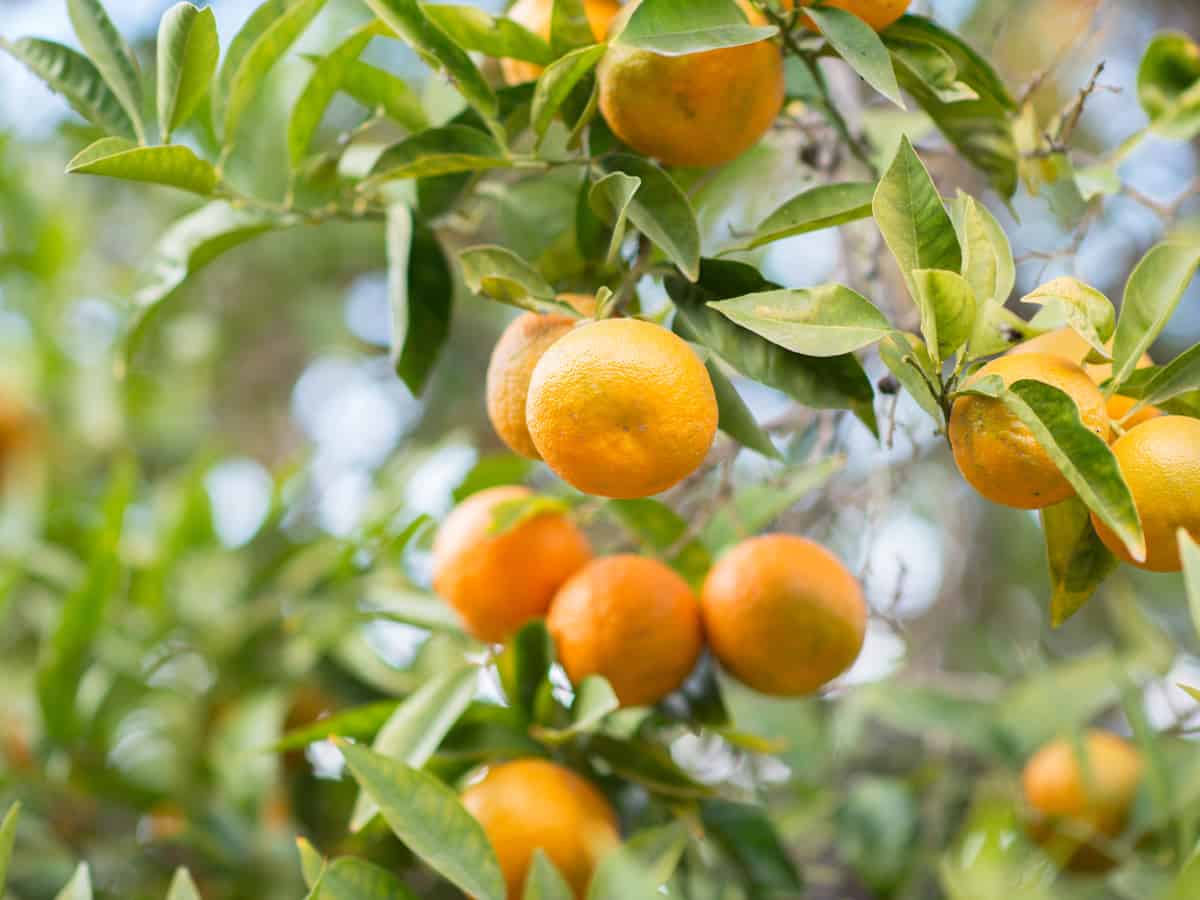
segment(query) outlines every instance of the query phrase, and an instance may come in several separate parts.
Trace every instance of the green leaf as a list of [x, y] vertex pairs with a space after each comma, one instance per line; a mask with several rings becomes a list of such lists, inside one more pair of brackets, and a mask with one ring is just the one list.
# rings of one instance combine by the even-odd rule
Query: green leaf
[[576, 736], [593, 732], [606, 717], [620, 707], [620, 703], [614, 690], [606, 678], [600, 675], [586, 676], [576, 687], [574, 700], [572, 704], [570, 724], [564, 728], [534, 727], [530, 732], [537, 738], [547, 744], [561, 744]]
[[669, 276], [665, 281], [666, 288], [678, 311], [673, 326], [680, 335], [705, 346], [742, 374], [785, 393], [804, 405], [819, 408], [851, 409], [874, 432], [876, 428], [872, 387], [859, 361], [852, 355], [829, 358], [806, 357], [790, 353], [737, 325], [706, 305], [710, 302], [779, 288], [766, 280], [752, 267], [739, 262], [705, 259], [701, 261], [699, 281], [693, 285], [678, 276]]
[[739, 325], [792, 352], [814, 357], [831, 357], [853, 352], [880, 340], [893, 330], [886, 317], [868, 300], [856, 292], [839, 284], [824, 284], [816, 287], [755, 293], [727, 300], [712, 302], [708, 305]]
[[1138, 363], [1167, 324], [1200, 264], [1200, 244], [1167, 242], [1152, 247], [1134, 269], [1127, 282], [1113, 344], [1113, 372], [1111, 388], [1116, 390], [1135, 370]]
[[958, 80], [958, 70], [952, 56], [942, 48], [931, 43], [893, 38], [887, 38], [887, 47], [891, 52], [894, 60], [933, 95], [938, 100], [946, 104], [967, 100], [978, 100], [979, 94], [964, 82]]
[[512, 453], [505, 452], [483, 455], [453, 491], [453, 500], [458, 503], [475, 493], [490, 487], [501, 485], [518, 484], [526, 480], [535, 465], [533, 461]]
[[1192, 620], [1197, 633], [1200, 634], [1200, 546], [1192, 536], [1184, 529], [1180, 528], [1177, 534], [1182, 562], [1186, 589]]
[[[665, 561], [694, 585], [701, 581], [711, 565], [712, 559], [707, 549], [696, 539], [688, 540], [681, 546], [677, 546], [688, 530], [688, 523], [666, 504], [652, 498], [609, 500], [604, 507], [642, 544], [642, 550], [661, 556], [666, 555]], [[674, 551], [668, 555], [664, 551]]]
[[1050, 608], [1052, 626], [1058, 628], [1077, 612], [1093, 595], [1098, 587], [1118, 565], [1118, 561], [1098, 537], [1093, 526], [1087, 506], [1076, 497], [1040, 511], [1045, 536], [1052, 588]]
[[1190, 900], [1200, 895], [1200, 850], [1196, 850], [1190, 857], [1172, 883], [1168, 891], [1156, 900]]
[[386, 700], [354, 707], [323, 718], [309, 725], [286, 733], [270, 748], [275, 752], [285, 752], [302, 749], [313, 743], [325, 740], [333, 736], [339, 736], [360, 740], [373, 738], [396, 709], [398, 701]]
[[484, 54], [491, 57], [516, 59], [544, 66], [554, 61], [555, 56], [546, 40], [509, 18], [496, 18], [476, 6], [436, 3], [427, 3], [420, 6], [425, 15], [463, 49]]
[[607, 260], [610, 265], [616, 262], [625, 235], [629, 207], [642, 182], [640, 178], [627, 175], [622, 172], [612, 172], [602, 177], [592, 184], [588, 193], [588, 202], [589, 208], [597, 218], [611, 226], [612, 230], [607, 253]]
[[1154, 370], [1154, 375], [1139, 393], [1141, 398], [1138, 407], [1162, 405], [1178, 397], [1200, 390], [1200, 344], [1181, 354], [1169, 364]]
[[233, 207], [221, 200], [204, 206], [170, 226], [160, 239], [139, 272], [139, 286], [133, 296], [134, 316], [127, 332], [125, 353], [127, 360], [136, 351], [150, 318], [150, 314], [190, 276], [225, 252], [267, 231], [284, 227], [294, 223]]
[[628, 839], [625, 845], [629, 852], [641, 863], [649, 877], [659, 884], [666, 884], [674, 874], [691, 840], [687, 822], [677, 819], [670, 824], [640, 829]]
[[915, 269], [910, 275], [915, 291], [914, 297], [920, 310], [922, 331], [930, 354], [936, 363], [948, 359], [967, 342], [973, 333], [977, 311], [975, 296], [969, 283], [958, 272], [932, 269]]
[[157, 42], [157, 109], [163, 141], [169, 142], [171, 134], [188, 120], [208, 91], [217, 66], [219, 54], [219, 41], [215, 17], [211, 6], [200, 10], [188, 2], [180, 2], [167, 11], [161, 19]]
[[[232, 44], [217, 81], [218, 92], [214, 96], [214, 111], [221, 119], [225, 145], [232, 145], [242, 117], [251, 102], [261, 88], [268, 73], [288, 49], [301, 35], [325, 4], [326, 0], [267, 0], [266, 4], [254, 13]], [[272, 9], [272, 14], [259, 19], [263, 8]], [[242, 41], [244, 36], [253, 37], [252, 41]], [[235, 55], [235, 47], [243, 52]]]
[[804, 191], [787, 201], [763, 220], [750, 238], [725, 251], [729, 252], [749, 250], [788, 237], [820, 230], [869, 217], [872, 213], [872, 201], [876, 184], [868, 182], [844, 182], [819, 185]]
[[569, 511], [569, 505], [560, 498], [544, 494], [534, 494], [501, 502], [492, 509], [492, 521], [487, 534], [493, 536], [503, 535], [525, 522], [538, 516], [549, 513], [562, 514]]
[[348, 766], [365, 793], [377, 806], [393, 832], [424, 862], [459, 888], [480, 900], [505, 900], [505, 883], [493, 849], [481, 826], [463, 807], [454, 792], [433, 776], [357, 745], [338, 742]]
[[170, 884], [166, 900], [202, 900], [199, 891], [188, 870], [182, 866], [176, 869]]
[[962, 156], [986, 175], [993, 188], [1007, 199], [1015, 193], [1018, 183], [1018, 153], [1013, 131], [1012, 116], [1017, 105], [990, 63], [957, 36], [924, 17], [907, 14], [887, 29], [881, 37], [886, 45], [899, 47], [901, 52], [915, 44], [929, 45], [947, 54], [954, 64], [958, 80], [977, 95], [978, 99], [949, 100], [942, 97], [939, 90], [928, 85], [922, 75], [907, 65], [900, 66], [896, 74], [900, 85], [928, 115]]
[[551, 15], [550, 42], [554, 58], [560, 57], [576, 49], [592, 44], [595, 40], [587, 14], [584, 0], [552, 0]]
[[1006, 351], [1014, 342], [1014, 338], [1023, 334], [1026, 327], [1025, 322], [1004, 307], [1014, 287], [1016, 278], [1015, 263], [1008, 237], [989, 210], [974, 198], [960, 192], [950, 209], [959, 238], [963, 259], [962, 273], [972, 288], [977, 301], [977, 311], [974, 328], [968, 344], [968, 358], [975, 359]]
[[139, 146], [123, 138], [110, 137], [101, 139], [90, 145], [74, 157], [65, 168], [68, 174], [82, 173], [135, 181], [154, 183], [189, 191], [202, 195], [212, 195], [218, 184], [219, 178], [214, 166], [198, 157], [191, 149], [183, 145]]
[[90, 871], [87, 863], [80, 863], [70, 880], [56, 896], [55, 900], [92, 900], [93, 894], [90, 876]]
[[576, 86], [596, 65], [607, 49], [605, 44], [593, 44], [570, 52], [547, 67], [537, 81], [532, 105], [531, 120], [533, 128], [540, 142], [544, 137], [555, 116]]
[[891, 373], [909, 393], [920, 408], [926, 412], [940, 427], [944, 427], [944, 413], [931, 385], [939, 382], [939, 372], [922, 341], [917, 336], [906, 333], [896, 333], [880, 342], [879, 349], [881, 359]]
[[450, 331], [454, 286], [449, 264], [434, 232], [424, 223], [414, 222], [411, 212], [406, 205], [394, 204], [388, 208], [386, 235], [389, 296], [391, 311], [391, 360], [394, 369], [414, 395], [419, 395], [424, 388]]
[[573, 891], [541, 847], [537, 847], [534, 851], [524, 886], [522, 900], [575, 900]]
[[594, 873], [588, 888], [587, 900], [661, 900], [659, 885], [644, 865], [640, 863], [627, 847], [619, 847], [607, 853], [601, 860]]
[[448, 125], [427, 130], [408, 137], [385, 150], [372, 168], [370, 182], [374, 184], [387, 180], [435, 176], [462, 172], [481, 171], [510, 165], [502, 149], [490, 135], [477, 129], [460, 125]]
[[465, 99], [492, 128], [498, 113], [498, 104], [496, 96], [468, 55], [451, 37], [427, 17], [416, 0], [364, 0], [373, 12], [405, 41], [422, 53], [438, 61]]
[[[375, 737], [371, 749], [382, 758], [399, 761], [416, 768], [423, 767], [472, 700], [477, 686], [478, 670], [473, 664], [441, 672], [427, 681], [415, 692], [398, 705]], [[372, 791], [367, 790], [358, 798], [350, 823], [350, 830], [359, 831], [379, 812], [378, 801]]]
[[350, 857], [341, 857], [328, 864], [321, 877], [315, 900], [417, 900], [416, 896], [390, 871], [361, 859]]
[[564, 307], [555, 300], [556, 294], [553, 288], [534, 268], [508, 249], [498, 246], [483, 245], [462, 250], [458, 256], [464, 281], [471, 291], [522, 308], [537, 312], [557, 312]]
[[789, 855], [786, 847], [764, 809], [750, 805], [711, 799], [703, 802], [700, 807], [701, 820], [707, 836], [718, 846], [734, 868], [741, 874], [741, 879], [752, 897], [765, 896], [774, 893], [797, 894], [804, 891], [804, 883]]
[[623, 31], [616, 39], [620, 43], [666, 56], [675, 56], [755, 43], [772, 37], [779, 32], [775, 26], [751, 26], [738, 6], [726, 0], [643, 0], [630, 17]]
[[896, 260], [912, 296], [917, 300], [918, 294], [912, 273], [919, 269], [936, 269], [959, 273], [962, 267], [962, 257], [956, 231], [928, 172], [905, 135], [890, 168], [880, 181], [873, 198], [873, 213], [884, 239]]
[[9, 808], [0, 826], [0, 896], [3, 896], [4, 889], [7, 882], [7, 874], [15, 840], [17, 823], [22, 805], [18, 802], [14, 802]]
[[1200, 48], [1192, 38], [1182, 32], [1165, 32], [1155, 36], [1146, 50], [1139, 67], [1137, 83], [1139, 101], [1151, 121], [1151, 127], [1158, 134], [1169, 139], [1189, 141], [1200, 133]]
[[1068, 325], [1085, 340], [1096, 354], [1108, 359], [1106, 343], [1112, 335], [1116, 325], [1116, 312], [1110, 300], [1101, 292], [1077, 279], [1069, 277], [1060, 277], [1041, 286], [1022, 298], [1022, 302], [1044, 306], [1052, 305], [1055, 310], [1060, 313]]
[[654, 795], [675, 800], [687, 800], [702, 799], [713, 795], [713, 789], [697, 781], [674, 761], [668, 749], [659, 744], [640, 738], [622, 739], [605, 733], [593, 733], [585, 745], [586, 752], [601, 760], [616, 776], [637, 783]]
[[[402, 79], [390, 72], [359, 60], [352, 60], [345, 69], [339, 89], [370, 110], [380, 110], [394, 121], [410, 132], [418, 132], [429, 128], [428, 118], [419, 97]], [[308, 61], [316, 65], [323, 57], [306, 55]]]
[[[744, 446], [772, 459], [781, 459], [782, 455], [768, 434], [759, 426], [752, 413], [731, 381], [726, 375], [717, 356], [701, 347], [701, 353], [716, 395], [719, 417], [718, 428]], [[686, 322], [681, 327], [686, 329]]]
[[1200, 688], [1193, 687], [1182, 684], [1177, 685], [1194, 699], [1200, 702]]
[[543, 620], [537, 619], [527, 623], [509, 640], [501, 654], [496, 659], [496, 667], [504, 693], [510, 707], [517, 711], [527, 720], [533, 720], [536, 701], [555, 658], [554, 644]]
[[137, 480], [136, 468], [130, 459], [124, 457], [111, 471], [101, 510], [101, 517], [91, 537], [87, 572], [81, 584], [65, 598], [54, 630], [43, 652], [36, 679], [37, 694], [47, 732], [59, 742], [66, 742], [75, 737], [77, 692], [95, 640], [104, 626], [106, 610], [119, 592], [123, 568], [119, 548], [126, 511], [133, 498]]
[[717, 552], [741, 540], [758, 534], [793, 505], [821, 486], [845, 465], [843, 457], [833, 457], [810, 465], [792, 467], [775, 483], [752, 484], [742, 488], [715, 512], [702, 532], [703, 543]]
[[627, 154], [614, 154], [604, 159], [604, 166], [608, 172], [618, 171], [640, 179], [641, 183], [629, 204], [627, 214], [629, 221], [652, 242], [693, 282], [698, 278], [700, 261], [700, 236], [696, 217], [688, 198], [666, 171], [648, 159]]
[[902, 110], [905, 106], [889, 52], [875, 30], [862, 19], [850, 12], [834, 7], [816, 6], [806, 11], [806, 15], [815, 23], [825, 38], [843, 60], [870, 85]]
[[456, 613], [434, 594], [408, 589], [393, 588], [373, 588], [367, 598], [371, 613], [377, 616], [435, 631], [462, 632], [462, 624]]
[[0, 39], [0, 46], [46, 84], [53, 91], [63, 96], [74, 110], [94, 125], [110, 135], [132, 138], [137, 138], [137, 132], [128, 114], [91, 61], [73, 49], [54, 42], [35, 38], [24, 38], [11, 42]]
[[289, 120], [287, 140], [290, 162], [293, 169], [298, 168], [304, 159], [327, 108], [345, 81], [350, 65], [355, 62], [376, 34], [376, 27], [372, 24], [359, 29], [330, 53], [316, 61], [307, 83], [292, 108]]
[[325, 871], [326, 864], [324, 859], [308, 840], [300, 836], [296, 841], [297, 849], [300, 859], [302, 876], [308, 888], [315, 889]]
[[144, 142], [144, 128], [141, 115], [142, 96], [141, 75], [137, 60], [132, 50], [116, 28], [99, 0], [67, 0], [67, 9], [74, 30], [84, 51], [100, 73], [130, 118], [140, 141]]

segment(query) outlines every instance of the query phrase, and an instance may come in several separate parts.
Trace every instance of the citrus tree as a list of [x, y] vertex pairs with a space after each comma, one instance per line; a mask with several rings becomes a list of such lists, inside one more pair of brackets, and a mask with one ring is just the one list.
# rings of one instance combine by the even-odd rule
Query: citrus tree
[[[222, 48], [215, 9], [180, 3], [164, 13], [153, 47], [131, 47], [98, 0], [66, 0], [80, 50], [32, 36], [0, 45], [82, 115], [65, 177], [13, 160], [4, 233], [22, 230], [0, 273], [28, 314], [41, 390], [17, 383], [0, 398], [5, 550], [0, 588], [13, 626], [3, 786], [17, 798], [0, 828], [0, 879], [15, 896], [78, 898], [110, 896], [586, 898], [997, 897], [1185, 899], [1200, 895], [1200, 763], [1191, 740], [1198, 686], [1182, 684], [1176, 720], [1156, 728], [1142, 691], [1195, 642], [1200, 609], [1200, 344], [1158, 364], [1150, 355], [1200, 268], [1200, 239], [1186, 217], [1196, 184], [1159, 203], [1127, 182], [1123, 164], [1147, 140], [1189, 143], [1200, 133], [1200, 46], [1180, 32], [1153, 37], [1136, 77], [1146, 127], [1115, 146], [1084, 146], [1079, 122], [1103, 84], [1101, 66], [1066, 103], [1047, 109], [1035, 83], [1018, 92], [963, 38], [897, 0], [640, 0], [519, 0], [507, 13], [417, 0], [266, 0]], [[456, 403], [427, 411], [424, 438], [383, 452], [351, 528], [314, 517], [321, 458], [232, 473], [207, 430], [227, 366], [209, 319], [187, 317], [199, 283], [263, 369], [292, 365], [269, 347], [277, 322], [311, 316], [311, 344], [328, 336], [312, 286], [377, 264], [386, 262], [390, 399], [418, 397], [457, 376]], [[974, 547], [1036, 591], [1035, 665], [1014, 665], [991, 640], [1013, 621], [981, 616], [970, 643], [933, 628], [907, 636], [915, 675], [851, 686], [873, 621], [904, 630], [903, 618], [863, 591], [873, 562], [826, 527], [878, 474], [967, 485], [996, 506], [1036, 512], [1043, 548]], [[30, 181], [80, 191], [84, 175], [164, 186], [195, 196], [163, 230], [138, 221], [135, 186], [81, 231], [103, 233], [131, 273], [110, 286], [128, 301], [75, 330], [112, 332], [97, 356], [77, 353], [53, 310], [67, 286], [103, 279]], [[1018, 197], [1049, 210], [1073, 256], [1090, 226], [1130, 196], [1158, 219], [1164, 237], [1139, 257], [1116, 304], [1079, 272], [1046, 279], [1015, 299], [1019, 263], [1010, 244]], [[478, 456], [452, 480], [453, 507], [435, 521], [418, 499], [466, 405], [484, 409], [502, 450]], [[765, 254], [777, 243], [819, 231], [838, 235], [843, 261], [792, 260], [804, 288], [780, 285]], [[215, 495], [238, 472], [232, 505], [256, 489], [264, 511], [244, 538], [224, 540]], [[480, 324], [498, 321], [486, 302], [520, 309], [478, 367]], [[412, 50], [410, 79], [367, 60], [372, 48], [400, 42]], [[272, 69], [296, 63], [304, 75], [285, 103], [267, 96]], [[382, 623], [401, 623], [413, 650], [399, 663], [376, 640]], [[244, 435], [268, 430], [253, 396], [240, 399]], [[257, 279], [216, 280], [228, 259], [255, 260]], [[313, 53], [297, 44], [320, 15], [329, 35]], [[1019, 511], [993, 512], [999, 531], [1027, 528]], [[918, 434], [908, 458], [896, 453], [898, 429]], [[948, 453], [962, 479], [946, 468], [912, 472]], [[769, 417], [752, 400], [765, 390], [779, 402]], [[387, 402], [355, 420], [386, 424]], [[1147, 593], [1171, 600], [1150, 615]]]

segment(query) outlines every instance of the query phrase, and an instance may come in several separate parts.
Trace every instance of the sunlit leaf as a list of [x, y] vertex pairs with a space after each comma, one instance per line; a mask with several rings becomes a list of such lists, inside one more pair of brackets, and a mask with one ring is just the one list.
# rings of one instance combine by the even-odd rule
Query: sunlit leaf
[[355, 62], [376, 34], [376, 29], [371, 25], [359, 29], [327, 55], [318, 59], [302, 92], [293, 105], [289, 119], [287, 141], [290, 162], [293, 169], [300, 167], [328, 106], [344, 83], [351, 64]]
[[1200, 263], [1200, 243], [1167, 243], [1154, 246], [1140, 261], [1128, 279], [1114, 338], [1112, 387], [1117, 388], [1134, 372], [1140, 360], [1160, 334], [1177, 307]]
[[180, 2], [167, 11], [161, 19], [157, 42], [157, 112], [164, 142], [169, 142], [171, 134], [188, 120], [208, 91], [217, 65], [219, 54], [219, 40], [213, 7], [199, 9], [189, 2]]
[[1116, 312], [1110, 300], [1101, 292], [1077, 279], [1069, 277], [1061, 277], [1044, 284], [1022, 298], [1022, 302], [1044, 306], [1051, 305], [1060, 312], [1068, 325], [1087, 342], [1094, 352], [1104, 357], [1108, 356], [1106, 342], [1111, 338], [1116, 325]]
[[112, 90], [130, 118], [139, 137], [143, 135], [141, 111], [142, 92], [140, 68], [133, 51], [113, 24], [100, 0], [67, 0], [67, 9], [74, 30], [86, 54]]
[[876, 31], [861, 18], [851, 12], [832, 6], [816, 6], [806, 13], [843, 60], [864, 80], [897, 106], [905, 108], [893, 66], [891, 56]]
[[845, 182], [819, 185], [806, 190], [784, 203], [759, 224], [751, 237], [724, 251], [749, 250], [788, 237], [820, 230], [871, 216], [875, 184], [868, 182]]
[[659, 885], [645, 866], [627, 848], [621, 847], [608, 852], [601, 860], [592, 877], [587, 894], [587, 900], [660, 900]]
[[617, 40], [622, 44], [648, 50], [661, 55], [674, 56], [754, 43], [771, 37], [779, 31], [775, 26], [752, 26], [739, 8], [726, 0], [644, 0], [633, 13]]
[[695, 214], [687, 197], [668, 173], [646, 158], [625, 154], [615, 154], [605, 158], [604, 165], [609, 172], [618, 171], [639, 179], [641, 183], [628, 205], [627, 214], [629, 222], [665, 253], [691, 282], [698, 278], [700, 259], [700, 236]]
[[122, 138], [102, 138], [83, 150], [68, 163], [66, 172], [97, 175], [127, 180], [153, 183], [173, 187], [203, 195], [211, 195], [217, 187], [219, 180], [216, 170], [210, 163], [197, 157], [190, 148], [180, 145], [144, 147]]
[[544, 66], [552, 62], [555, 58], [547, 41], [511, 19], [504, 17], [496, 18], [477, 6], [437, 3], [425, 3], [421, 7], [427, 18], [448, 34], [457, 45], [467, 50], [482, 53], [493, 58], [508, 58], [530, 62]]
[[574, 900], [575, 896], [573, 891], [541, 847], [535, 849], [527, 875], [521, 900]]
[[1050, 604], [1051, 624], [1058, 628], [1078, 611], [1092, 596], [1098, 587], [1117, 566], [1118, 561], [1098, 537], [1093, 527], [1088, 509], [1077, 497], [1041, 510], [1051, 578], [1052, 592]]
[[532, 266], [504, 247], [483, 245], [466, 249], [460, 252], [459, 259], [464, 282], [471, 291], [516, 306], [538, 312], [555, 312], [565, 307], [556, 300], [556, 291]]
[[531, 124], [539, 139], [544, 137], [555, 116], [578, 84], [593, 69], [604, 54], [606, 47], [602, 44], [595, 44], [572, 51], [548, 66], [538, 79], [534, 95], [531, 116]]
[[1194, 538], [1184, 529], [1180, 528], [1177, 535], [1183, 567], [1186, 588], [1193, 624], [1198, 634], [1200, 634], [1200, 546]]
[[1137, 81], [1138, 97], [1142, 107], [1150, 119], [1153, 130], [1164, 137], [1176, 140], [1190, 140], [1200, 132], [1200, 46], [1189, 36], [1180, 32], [1165, 32], [1157, 35], [1151, 40], [1140, 63]]
[[199, 891], [187, 868], [179, 867], [175, 872], [168, 890], [166, 900], [202, 900]]
[[603, 176], [591, 184], [588, 194], [588, 209], [600, 220], [612, 227], [607, 254], [607, 260], [610, 264], [616, 262], [625, 236], [629, 206], [642, 183], [640, 178], [628, 175], [622, 172], [613, 172]]
[[485, 132], [461, 125], [450, 125], [419, 132], [391, 146], [378, 159], [371, 170], [371, 180], [375, 183], [385, 180], [424, 177], [483, 170], [509, 166], [510, 162], [494, 139]]
[[956, 272], [931, 269], [917, 269], [910, 274], [915, 291], [914, 296], [921, 314], [921, 326], [930, 354], [936, 362], [948, 359], [969, 340], [973, 333], [977, 310], [975, 296], [968, 282]]
[[[1139, 372], [1152, 371], [1154, 375], [1135, 394], [1140, 398], [1139, 407], [1164, 405], [1177, 398], [1200, 391], [1200, 344], [1184, 352], [1167, 365], [1155, 370], [1136, 370]], [[1133, 394], [1123, 389], [1123, 393]]]
[[7, 875], [15, 840], [17, 823], [22, 805], [18, 802], [14, 802], [9, 808], [0, 826], [0, 895], [2, 895], [7, 881]]
[[325, 870], [325, 860], [312, 844], [306, 838], [301, 837], [296, 840], [298, 854], [300, 858], [301, 872], [306, 885], [311, 889], [315, 888]]
[[417, 896], [402, 883], [391, 871], [361, 859], [347, 856], [332, 860], [326, 867], [320, 878], [319, 889], [315, 891], [317, 900], [417, 900]]
[[55, 900], [92, 900], [93, 894], [89, 868], [87, 863], [80, 863], [70, 880], [56, 896]]
[[385, 700], [343, 710], [323, 718], [309, 725], [287, 732], [271, 749], [276, 752], [285, 752], [304, 748], [313, 743], [328, 739], [334, 735], [361, 740], [372, 738], [395, 711], [399, 701]]

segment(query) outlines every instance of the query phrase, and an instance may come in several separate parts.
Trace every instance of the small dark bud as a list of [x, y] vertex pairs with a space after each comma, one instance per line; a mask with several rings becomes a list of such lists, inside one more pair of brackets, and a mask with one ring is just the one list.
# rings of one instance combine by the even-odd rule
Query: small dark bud
[[890, 396], [897, 394], [900, 389], [900, 384], [896, 378], [890, 374], [880, 379], [876, 385], [880, 393]]
[[1023, 336], [1022, 332], [1011, 326], [1004, 326], [1002, 330], [1002, 337], [1009, 343], [1015, 343], [1021, 340]]

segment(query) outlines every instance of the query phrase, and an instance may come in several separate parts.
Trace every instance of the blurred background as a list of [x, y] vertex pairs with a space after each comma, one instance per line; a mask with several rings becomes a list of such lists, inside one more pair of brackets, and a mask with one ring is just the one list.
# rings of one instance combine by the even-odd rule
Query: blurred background
[[[159, 897], [174, 864], [191, 864], [206, 897], [293, 898], [303, 894], [291, 839], [303, 831], [328, 853], [342, 846], [352, 794], [331, 745], [264, 755], [279, 733], [329, 711], [399, 693], [461, 648], [412, 624], [358, 620], [373, 591], [425, 586], [429, 526], [475, 485], [524, 478], [552, 481], [506, 453], [487, 423], [481, 388], [491, 347], [512, 311], [459, 291], [451, 339], [424, 396], [416, 399], [392, 372], [382, 226], [338, 223], [262, 236], [223, 257], [174, 296], [127, 371], [113, 363], [138, 268], [165, 227], [195, 206], [187, 194], [63, 174], [66, 161], [90, 141], [90, 130], [18, 64], [0, 55], [0, 386], [30, 403], [43, 422], [43, 461], [8, 475], [0, 522], [0, 802], [19, 797], [27, 807], [8, 893], [24, 900], [53, 896], [80, 857], [89, 859], [101, 897]], [[1200, 657], [1178, 578], [1119, 572], [1094, 603], [1058, 632], [1049, 630], [1044, 552], [1034, 516], [988, 506], [959, 479], [943, 439], [908, 398], [878, 397], [883, 445], [848, 415], [797, 416], [783, 396], [748, 382], [738, 387], [786, 452], [781, 464], [744, 449], [721, 476], [784, 498], [777, 524], [828, 542], [863, 578], [873, 613], [862, 658], [827, 698], [783, 705], [728, 688], [739, 727], [786, 739], [786, 751], [748, 758], [686, 733], [671, 746], [678, 761], [714, 780], [752, 776], [769, 790], [817, 897], [940, 897], [946, 888], [928, 864], [953, 843], [968, 797], [990, 767], [972, 735], [1000, 697], [1033, 746], [1074, 710], [1129, 732], [1120, 700], [1137, 691], [1150, 726], [1185, 738], [1200, 722], [1177, 682], [1200, 684]], [[1069, 103], [1103, 60], [1100, 88], [1087, 102], [1075, 143], [1081, 160], [1109, 151], [1146, 124], [1135, 94], [1137, 62], [1154, 32], [1168, 27], [1200, 35], [1200, 6], [1190, 0], [916, 0], [912, 8], [962, 32], [1046, 116]], [[1132, 264], [1169, 232], [1200, 227], [1190, 195], [1200, 171], [1199, 146], [1147, 138], [1121, 165], [1128, 190], [1082, 221], [1023, 188], [1009, 209], [943, 147], [920, 115], [850, 104], [882, 155], [903, 130], [913, 135], [946, 195], [960, 187], [983, 198], [1009, 230], [1019, 264], [1017, 297], [1057, 274], [1076, 274], [1117, 300]], [[119, 553], [133, 574], [111, 603], [78, 686], [79, 717], [70, 741], [48, 740], [38, 709], [36, 675], [65, 594], [77, 587], [103, 498], [131, 453], [143, 479], [120, 530]], [[367, 14], [358, 0], [332, 0], [256, 100], [254, 133], [229, 173], [247, 193], [282, 196], [287, 108], [310, 70], [301, 53], [326, 51]], [[693, 191], [709, 250], [796, 192], [804, 157], [784, 139], [768, 141]], [[471, 233], [500, 239], [530, 259], [545, 259], [572, 226], [575, 177], [513, 186], [481, 201]], [[869, 224], [778, 241], [754, 256], [770, 279], [799, 288], [873, 265], [881, 247]], [[36, 35], [76, 45], [62, 0], [0, 0], [0, 37]], [[398, 43], [375, 41], [366, 58], [411, 79], [434, 122], [458, 112], [455, 96]], [[108, 0], [110, 14], [147, 60], [166, 0]], [[1153, 355], [1161, 363], [1200, 340], [1200, 285], [1195, 285]], [[214, 0], [223, 48], [255, 7], [253, 0]], [[358, 123], [363, 111], [339, 97], [325, 122], [325, 140]], [[343, 848], [401, 860], [404, 851], [379, 834], [365, 834]], [[912, 313], [885, 272], [871, 297], [902, 319]], [[717, 478], [676, 499], [681, 508], [718, 500]], [[820, 486], [810, 463], [830, 455], [844, 463]], [[641, 288], [647, 307], [665, 294], [649, 280]], [[598, 543], [616, 549], [627, 537], [601, 532]], [[180, 139], [208, 147], [200, 129]], [[416, 536], [394, 555], [387, 542]]]

